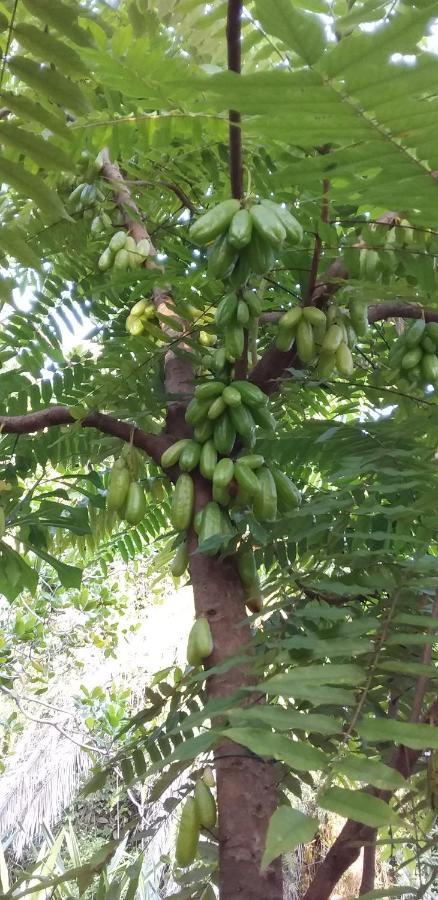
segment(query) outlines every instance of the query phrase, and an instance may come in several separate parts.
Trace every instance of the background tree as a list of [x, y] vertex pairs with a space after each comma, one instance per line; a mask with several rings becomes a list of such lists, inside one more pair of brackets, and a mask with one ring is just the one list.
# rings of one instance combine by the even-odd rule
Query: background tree
[[[127, 560], [158, 538], [168, 540], [156, 563], [163, 567], [176, 550], [172, 572], [183, 578], [187, 561], [197, 614], [186, 672], [177, 671], [147, 709], [124, 726], [129, 736], [116, 758], [97, 771], [90, 787], [100, 786], [117, 763], [128, 786], [163, 771], [163, 786], [192, 766], [176, 797], [185, 802], [176, 862], [191, 863], [202, 825], [201, 864], [182, 876], [182, 896], [206, 896], [216, 880], [221, 898], [282, 898], [281, 854], [315, 837], [319, 820], [298, 808], [303, 782], [314, 792], [315, 809], [334, 811], [348, 820], [302, 896], [323, 900], [365, 844], [363, 890], [373, 887], [373, 843], [416, 842], [420, 892], [430, 874], [422, 871], [436, 795], [437, 704], [431, 655], [436, 629], [436, 549], [435, 388], [437, 377], [435, 96], [431, 91], [437, 63], [430, 31], [435, 9], [426, 3], [262, 2], [204, 6], [196, 2], [122, 3], [114, 7], [26, 0], [0, 4], [3, 44], [0, 175], [8, 186], [2, 207], [1, 454], [0, 590], [11, 604], [26, 591], [37, 598], [47, 568], [68, 589], [80, 588], [84, 550], [99, 559], [103, 574], [115, 553]], [[111, 844], [101, 856], [66, 877], [87, 888], [115, 848]], [[215, 759], [218, 829], [207, 785], [201, 774], [208, 758]], [[5, 688], [14, 684], [14, 661], [5, 648]], [[211, 844], [220, 846], [218, 875]]]

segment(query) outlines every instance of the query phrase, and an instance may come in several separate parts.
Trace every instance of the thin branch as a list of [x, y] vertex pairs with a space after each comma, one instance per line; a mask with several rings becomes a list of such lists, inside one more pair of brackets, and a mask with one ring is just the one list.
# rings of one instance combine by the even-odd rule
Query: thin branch
[[191, 200], [181, 186], [173, 182], [160, 179], [156, 181], [150, 180], [135, 180], [125, 179], [125, 184], [129, 184], [139, 186], [144, 186], [153, 187], [158, 185], [166, 188], [171, 191], [180, 199], [183, 206], [189, 209], [194, 214], [198, 212], [198, 208]]
[[9, 694], [22, 714], [26, 719], [35, 723], [52, 727], [63, 737], [83, 750], [85, 750], [102, 755], [106, 755], [105, 751], [95, 746], [93, 746], [77, 740], [64, 730], [60, 724], [49, 719], [40, 719], [29, 714], [23, 708], [20, 699], [12, 691], [8, 691]]
[[[166, 435], [155, 435], [146, 433], [134, 425], [119, 420], [113, 417], [96, 411], [89, 414], [80, 421], [80, 426], [86, 428], [94, 428], [128, 443], [132, 441], [135, 446], [142, 450], [158, 464], [165, 449], [170, 445], [171, 441]], [[54, 406], [46, 409], [17, 416], [0, 416], [0, 434], [28, 434], [41, 431], [47, 428], [78, 423], [74, 418], [67, 407], [61, 406]]]
[[[416, 685], [415, 693], [411, 711], [410, 720], [412, 722], [417, 722], [420, 716], [424, 697], [429, 685], [429, 680], [428, 676], [424, 675], [418, 678]], [[432, 658], [432, 644], [425, 644], [423, 649], [422, 662], [423, 665], [430, 665]], [[431, 613], [432, 618], [438, 618], [438, 593], [437, 591]]]
[[376, 833], [375, 831], [374, 840], [364, 846], [362, 877], [359, 894], [363, 895], [374, 889], [376, 862]]
[[[322, 246], [322, 241], [318, 230], [315, 237], [314, 251], [312, 259], [305, 305], [313, 305], [313, 297], [317, 281], [319, 264]], [[323, 192], [321, 212], [321, 220], [324, 224], [328, 222], [329, 208], [329, 183], [328, 179], [323, 179]]]
[[[234, 198], [241, 199], [243, 195], [243, 175], [242, 152], [241, 119], [240, 113], [234, 110], [229, 111], [229, 160], [231, 191]], [[226, 25], [227, 48], [228, 70], [240, 74], [241, 70], [241, 21], [243, 4], [242, 0], [228, 0], [227, 27]]]

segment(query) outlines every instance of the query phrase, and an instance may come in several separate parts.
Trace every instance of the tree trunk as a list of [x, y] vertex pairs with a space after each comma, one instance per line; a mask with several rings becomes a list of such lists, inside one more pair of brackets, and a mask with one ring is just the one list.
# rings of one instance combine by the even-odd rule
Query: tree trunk
[[[275, 773], [273, 764], [258, 757], [245, 748], [225, 740], [215, 751], [217, 785], [220, 858], [220, 900], [283, 900], [281, 860], [277, 860], [264, 872], [260, 873], [260, 863], [264, 848], [268, 822], [277, 804]], [[207, 662], [207, 668], [217, 665], [232, 656], [252, 655], [250, 630], [246, 617], [243, 589], [232, 560], [193, 554], [190, 560], [190, 569], [197, 617], [204, 616], [210, 621], [215, 649]], [[209, 698], [230, 696], [252, 681], [244, 661], [223, 673], [211, 677], [208, 681]], [[202, 506], [205, 502], [205, 488], [201, 483], [198, 487], [197, 503]], [[196, 546], [196, 537], [191, 535], [191, 550]]]
[[374, 889], [375, 877], [376, 851], [376, 832], [375, 830], [374, 837], [369, 843], [364, 846], [362, 878], [359, 894], [363, 895]]

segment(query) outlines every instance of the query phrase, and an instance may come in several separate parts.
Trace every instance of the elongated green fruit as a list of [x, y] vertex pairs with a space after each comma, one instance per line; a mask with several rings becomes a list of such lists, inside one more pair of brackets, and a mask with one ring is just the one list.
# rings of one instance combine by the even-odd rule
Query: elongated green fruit
[[426, 332], [428, 336], [432, 339], [437, 347], [438, 349], [438, 323], [429, 322], [426, 327]]
[[404, 337], [405, 343], [407, 348], [411, 349], [420, 343], [424, 333], [426, 326], [425, 320], [421, 318], [413, 322], [406, 331]]
[[199, 537], [200, 529], [201, 531], [204, 509], [204, 508], [202, 508], [195, 513], [193, 523], [195, 532]]
[[235, 407], [228, 407], [228, 413], [235, 428], [238, 434], [240, 434], [244, 442], [248, 444], [251, 448], [255, 442], [255, 426], [254, 419], [249, 409], [243, 403], [239, 406]]
[[141, 335], [144, 331], [144, 325], [139, 317], [135, 316], [131, 313], [126, 320], [126, 329], [130, 335], [135, 336]]
[[6, 529], [6, 520], [5, 513], [3, 507], [0, 507], [0, 539], [4, 536]]
[[119, 512], [123, 507], [127, 497], [130, 484], [130, 475], [127, 467], [114, 467], [111, 472], [110, 476], [106, 502], [108, 510]]
[[277, 510], [277, 492], [275, 482], [271, 471], [266, 467], [261, 467], [256, 473], [259, 481], [260, 489], [254, 500], [253, 507], [255, 516], [261, 519], [270, 521], [276, 518]]
[[335, 354], [336, 360], [336, 366], [339, 373], [345, 377], [350, 377], [354, 369], [354, 365], [351, 352], [347, 344], [343, 340], [337, 349]]
[[248, 454], [246, 455], [239, 456], [237, 462], [241, 463], [251, 469], [257, 469], [264, 465], [264, 457], [259, 454]]
[[241, 249], [249, 244], [252, 234], [252, 229], [253, 225], [251, 216], [247, 209], [239, 209], [234, 215], [231, 221], [228, 232], [228, 241], [235, 249]]
[[230, 275], [237, 261], [238, 255], [238, 251], [230, 245], [226, 234], [222, 234], [215, 240], [208, 259], [208, 275], [212, 278], [225, 279]]
[[304, 363], [312, 361], [315, 356], [315, 348], [312, 325], [304, 318], [302, 318], [297, 327], [296, 340], [298, 354], [300, 358]]
[[[221, 511], [217, 501], [211, 501], [204, 507], [199, 536], [200, 543], [208, 540], [208, 539], [222, 534], [222, 522]], [[207, 551], [207, 555], [215, 555], [216, 550]]]
[[268, 401], [267, 395], [256, 385], [248, 381], [239, 380], [232, 382], [232, 387], [239, 391], [241, 395], [243, 403], [251, 408], [255, 408], [266, 405]]
[[433, 340], [426, 334], [421, 341], [421, 346], [423, 350], [424, 350], [426, 354], [435, 354], [436, 350], [436, 346]]
[[326, 378], [330, 376], [333, 372], [335, 368], [336, 364], [336, 356], [335, 352], [329, 351], [322, 351], [318, 359], [317, 374], [319, 377]]
[[204, 769], [202, 777], [205, 784], [210, 788], [215, 788], [215, 780], [213, 770], [208, 766]]
[[267, 409], [263, 407], [256, 407], [252, 409], [252, 415], [256, 425], [265, 430], [275, 432], [277, 425], [275, 418], [271, 412]]
[[179, 458], [179, 466], [181, 471], [190, 472], [198, 465], [200, 459], [202, 446], [198, 442], [189, 440], [189, 441], [183, 449]]
[[192, 520], [194, 504], [194, 485], [191, 476], [183, 472], [179, 477], [176, 483], [172, 499], [170, 518], [174, 528], [178, 531], [184, 531], [188, 529]]
[[330, 325], [322, 341], [322, 349], [327, 351], [334, 352], [337, 350], [340, 344], [343, 339], [343, 332], [339, 325], [334, 323]]
[[114, 269], [121, 270], [126, 270], [129, 266], [129, 253], [125, 249], [121, 249], [115, 254], [113, 266], [114, 266]]
[[316, 326], [326, 326], [326, 316], [324, 312], [318, 308], [313, 306], [307, 306], [303, 308], [303, 316], [311, 325]]
[[434, 353], [425, 353], [421, 360], [421, 369], [425, 379], [433, 384], [438, 384], [438, 356]]
[[209, 399], [213, 399], [221, 395], [224, 389], [224, 385], [223, 382], [215, 381], [208, 381], [204, 383], [196, 386], [194, 392], [195, 398], [201, 401]]
[[195, 786], [194, 796], [197, 809], [198, 817], [201, 826], [209, 829], [215, 827], [217, 815], [215, 799], [210, 789], [202, 779], [198, 779]]
[[238, 551], [237, 556], [237, 569], [242, 582], [245, 588], [249, 588], [257, 581], [258, 577], [254, 553], [252, 548], [247, 546], [241, 546]]
[[247, 247], [243, 248], [240, 252], [235, 266], [229, 278], [229, 282], [232, 287], [236, 289], [246, 284], [246, 283], [252, 272], [250, 249], [252, 241]]
[[210, 408], [211, 400], [207, 399], [202, 401], [195, 397], [189, 402], [185, 415], [185, 419], [187, 423], [193, 426], [200, 424], [204, 421]]
[[199, 837], [199, 822], [197, 806], [194, 797], [188, 797], [182, 810], [178, 831], [176, 843], [175, 857], [177, 865], [182, 868], [189, 866], [196, 859]]
[[206, 418], [203, 423], [202, 423], [194, 427], [194, 436], [195, 440], [202, 444], [209, 440], [213, 436], [214, 424], [210, 419]]
[[201, 451], [199, 467], [203, 477], [209, 480], [212, 480], [217, 462], [217, 452], [213, 440], [208, 440], [203, 446]]
[[149, 304], [144, 300], [138, 300], [131, 309], [130, 314], [132, 316], [140, 316], [144, 314]]
[[108, 270], [111, 266], [113, 262], [114, 257], [112, 251], [107, 247], [102, 253], [98, 261], [98, 265], [99, 269], [103, 272]]
[[203, 659], [209, 657], [213, 650], [213, 640], [210, 625], [208, 621], [205, 617], [198, 617], [195, 621], [189, 634], [187, 649], [187, 661], [189, 665], [194, 666], [200, 665]]
[[262, 239], [266, 241], [273, 246], [276, 247], [283, 243], [286, 237], [286, 231], [277, 214], [268, 207], [262, 204], [258, 204], [251, 207], [250, 211], [253, 221], [254, 228]]
[[164, 451], [161, 457], [161, 464], [162, 468], [168, 468], [174, 465], [178, 462], [180, 455], [183, 449], [186, 445], [190, 439], [186, 438], [187, 439], [182, 439], [174, 443], [168, 448]]
[[284, 473], [279, 469], [271, 467], [271, 471], [277, 490], [277, 499], [278, 507], [281, 512], [286, 512], [298, 508], [301, 504], [301, 493], [292, 480]]
[[356, 333], [360, 337], [365, 337], [367, 334], [369, 329], [368, 312], [368, 305], [359, 299], [353, 299], [350, 303], [350, 311], [351, 321]]
[[260, 484], [256, 474], [248, 467], [237, 461], [234, 467], [234, 476], [239, 486], [251, 497], [256, 497], [260, 491]]
[[280, 220], [286, 232], [287, 237], [290, 243], [294, 244], [301, 243], [303, 236], [303, 230], [301, 225], [295, 217], [290, 212], [287, 208], [268, 199], [262, 199], [261, 203], [271, 209]]
[[421, 348], [417, 346], [405, 353], [401, 361], [401, 368], [405, 370], [411, 369], [418, 365], [421, 360], [423, 354]]
[[216, 465], [213, 476], [213, 487], [217, 486], [219, 488], [227, 488], [232, 480], [234, 472], [234, 464], [232, 459], [228, 458], [223, 458]]
[[258, 274], [263, 275], [271, 269], [275, 261], [275, 251], [272, 245], [262, 238], [257, 232], [253, 231], [252, 239], [248, 247], [243, 250], [241, 254], [241, 259], [245, 254], [245, 262], [247, 261], [250, 270]]
[[202, 245], [207, 244], [225, 231], [234, 215], [240, 207], [239, 200], [229, 199], [218, 204], [198, 219], [191, 227], [189, 233], [190, 239], [195, 243]]
[[290, 328], [279, 327], [276, 338], [275, 343], [276, 348], [283, 352], [289, 352], [293, 345], [295, 340], [296, 332], [296, 327]]
[[207, 415], [210, 420], [214, 420], [218, 418], [223, 414], [226, 408], [226, 403], [222, 396], [215, 399], [209, 406]]
[[236, 438], [236, 430], [226, 411], [214, 424], [214, 434], [213, 436], [214, 444], [218, 453], [227, 456], [232, 452]]
[[[212, 494], [213, 501], [220, 505], [220, 507], [226, 507], [230, 504], [231, 498], [228, 489], [213, 483]], [[222, 534], [222, 522], [221, 524], [221, 528], [219, 533]]]
[[248, 608], [252, 613], [257, 614], [261, 612], [263, 608], [263, 600], [259, 580], [257, 580], [251, 587], [246, 589], [245, 594], [245, 603]]
[[295, 328], [301, 320], [303, 316], [303, 308], [299, 305], [288, 310], [284, 313], [280, 319], [278, 324], [280, 328], [288, 329]]
[[239, 406], [242, 402], [242, 397], [240, 393], [233, 385], [228, 385], [224, 390], [222, 395], [225, 402], [227, 406]]
[[250, 318], [250, 313], [249, 308], [247, 304], [244, 300], [239, 300], [238, 304], [237, 313], [237, 323], [243, 326], [247, 326], [249, 322]]
[[219, 327], [223, 327], [228, 324], [234, 323], [237, 313], [238, 299], [236, 294], [229, 294], [222, 298], [217, 307], [215, 315], [216, 323]]
[[147, 506], [147, 503], [143, 487], [137, 482], [132, 482], [129, 487], [124, 514], [125, 521], [132, 525], [138, 525], [142, 520], [145, 514]]
[[128, 236], [125, 231], [117, 231], [111, 238], [109, 244], [109, 248], [113, 253], [117, 253], [117, 252], [125, 247], [126, 241]]
[[177, 549], [173, 560], [171, 564], [171, 574], [175, 577], [181, 577], [185, 572], [187, 568], [188, 564], [188, 552], [187, 541], [182, 541], [184, 542], [180, 543]]
[[257, 294], [250, 290], [244, 290], [243, 297], [249, 309], [251, 316], [258, 317], [261, 313], [263, 308], [262, 303], [260, 299]]
[[244, 330], [242, 326], [237, 323], [236, 324], [227, 326], [224, 333], [225, 347], [228, 359], [233, 362], [241, 357], [244, 349]]

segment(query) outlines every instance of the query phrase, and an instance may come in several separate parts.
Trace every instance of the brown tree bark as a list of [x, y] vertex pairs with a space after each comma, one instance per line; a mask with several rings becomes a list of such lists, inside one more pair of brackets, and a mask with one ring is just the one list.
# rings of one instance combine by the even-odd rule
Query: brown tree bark
[[363, 895], [374, 889], [375, 879], [376, 851], [376, 832], [375, 830], [373, 841], [364, 846], [362, 877], [359, 894]]

